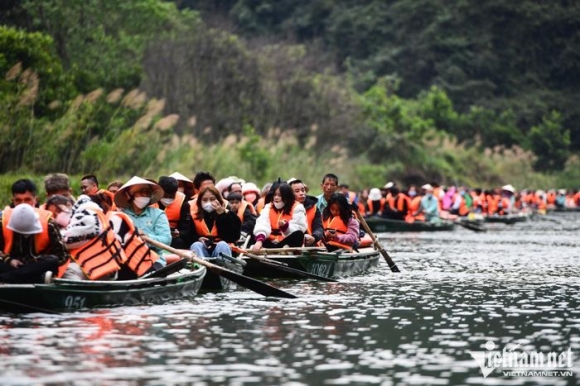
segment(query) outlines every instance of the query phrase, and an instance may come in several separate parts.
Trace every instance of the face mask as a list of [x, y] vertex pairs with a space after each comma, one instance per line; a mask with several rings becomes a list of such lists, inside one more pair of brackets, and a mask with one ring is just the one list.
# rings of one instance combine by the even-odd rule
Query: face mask
[[409, 191], [408, 193], [410, 197], [415, 197], [416, 195], [416, 191]]
[[167, 207], [167, 206], [171, 205], [174, 201], [174, 199], [170, 198], [163, 198], [160, 200], [163, 205]]
[[249, 202], [253, 203], [256, 199], [257, 198], [256, 194], [252, 193], [246, 193], [248, 194], [244, 195], [244, 199]]
[[179, 187], [178, 190], [179, 192], [184, 193], [184, 187]]
[[150, 198], [148, 197], [136, 197], [134, 200], [135, 205], [140, 209], [142, 209], [146, 207], [149, 203], [150, 202]]
[[70, 213], [65, 212], [61, 212], [56, 216], [55, 221], [60, 227], [65, 228], [66, 228], [70, 221], [71, 215]]
[[214, 211], [214, 207], [213, 207], [211, 202], [205, 202], [203, 203], [202, 204], [202, 209], [207, 212], [210, 213]]
[[275, 208], [279, 210], [283, 208], [285, 204], [285, 203], [281, 201], [279, 202], [275, 202], [273, 203], [275, 207]]

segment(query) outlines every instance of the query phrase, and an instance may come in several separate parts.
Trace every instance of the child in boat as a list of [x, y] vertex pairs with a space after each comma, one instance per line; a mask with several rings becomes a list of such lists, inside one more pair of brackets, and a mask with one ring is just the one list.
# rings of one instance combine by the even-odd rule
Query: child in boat
[[329, 251], [333, 251], [341, 248], [351, 251], [355, 247], [359, 239], [359, 230], [360, 226], [358, 221], [353, 217], [352, 208], [347, 199], [343, 194], [333, 193], [328, 201], [328, 205], [324, 210], [323, 215], [324, 243]]

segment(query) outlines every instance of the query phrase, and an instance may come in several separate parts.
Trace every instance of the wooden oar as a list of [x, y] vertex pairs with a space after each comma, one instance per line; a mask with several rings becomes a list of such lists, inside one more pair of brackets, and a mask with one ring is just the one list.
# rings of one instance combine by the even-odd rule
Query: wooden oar
[[260, 294], [266, 296], [285, 298], [297, 298], [296, 296], [255, 279], [237, 273], [209, 262], [196, 256], [192, 252], [189, 254], [180, 250], [176, 249], [152, 239], [146, 235], [141, 237], [148, 243], [192, 261], [204, 266], [216, 274], [224, 277], [242, 286]]
[[321, 276], [304, 271], [286, 266], [277, 261], [268, 259], [251, 253], [247, 253], [246, 256], [268, 266], [278, 270], [294, 274], [298, 276], [310, 278], [328, 282], [338, 282], [337, 280], [330, 278]]
[[139, 277], [138, 279], [141, 280], [153, 278], [162, 278], [166, 277], [171, 274], [179, 271], [184, 268], [188, 261], [187, 259], [183, 258], [164, 267], [150, 273], [150, 274]]
[[454, 222], [457, 222], [455, 223], [463, 227], [472, 231], [479, 232], [486, 232], [487, 228], [482, 224], [473, 221], [460, 219]]
[[377, 238], [373, 233], [362, 215], [359, 211], [355, 209], [354, 212], [356, 212], [359, 221], [365, 230], [371, 237], [375, 246], [379, 251], [387, 263], [392, 272], [400, 272], [400, 271], [385, 249], [383, 247]]

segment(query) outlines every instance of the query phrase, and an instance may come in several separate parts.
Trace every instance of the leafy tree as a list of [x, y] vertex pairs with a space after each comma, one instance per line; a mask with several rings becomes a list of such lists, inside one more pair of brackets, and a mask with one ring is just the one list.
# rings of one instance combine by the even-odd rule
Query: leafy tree
[[532, 127], [528, 136], [528, 141], [530, 149], [536, 154], [537, 159], [534, 163], [534, 169], [538, 171], [549, 172], [558, 171], [562, 171], [569, 156], [570, 134], [569, 130], [563, 127], [561, 114], [556, 111], [552, 111], [549, 115], [544, 117], [541, 124]]
[[142, 71], [140, 63], [144, 49], [151, 39], [184, 31], [197, 22], [197, 15], [189, 11], [178, 11], [175, 4], [156, 0], [114, 1], [84, 0], [24, 0], [23, 7], [31, 16], [33, 25], [52, 36], [56, 44], [56, 49], [66, 68], [74, 73], [78, 89], [83, 92], [88, 92], [99, 87], [110, 89], [121, 87], [128, 89], [138, 86], [142, 75]]

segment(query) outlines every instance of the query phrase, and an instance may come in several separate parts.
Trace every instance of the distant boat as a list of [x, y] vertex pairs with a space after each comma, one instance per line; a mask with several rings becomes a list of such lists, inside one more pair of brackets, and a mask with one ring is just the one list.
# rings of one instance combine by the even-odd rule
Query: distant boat
[[456, 224], [452, 221], [446, 220], [441, 220], [437, 222], [414, 221], [412, 223], [401, 220], [390, 219], [378, 216], [372, 216], [365, 219], [370, 228], [374, 232], [421, 232], [444, 231], [449, 231], [453, 230]]

